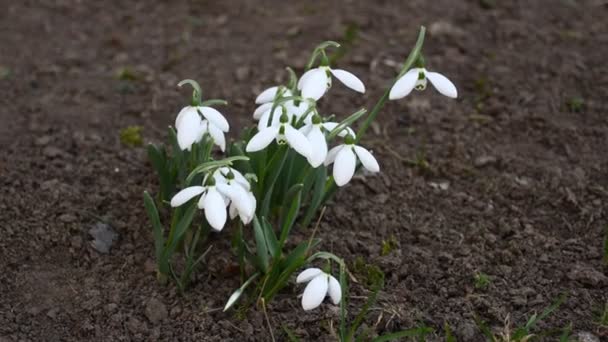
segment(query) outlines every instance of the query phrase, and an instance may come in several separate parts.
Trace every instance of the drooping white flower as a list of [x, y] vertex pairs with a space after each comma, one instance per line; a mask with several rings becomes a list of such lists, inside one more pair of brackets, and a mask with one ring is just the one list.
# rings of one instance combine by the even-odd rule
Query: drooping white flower
[[442, 94], [451, 98], [457, 98], [457, 90], [455, 86], [448, 78], [441, 74], [436, 72], [430, 72], [423, 68], [413, 68], [407, 72], [400, 78], [395, 83], [391, 89], [389, 95], [389, 99], [392, 100], [400, 99], [408, 95], [413, 89], [420, 90], [425, 90], [427, 83], [427, 78], [436, 89]]
[[230, 218], [234, 219], [237, 215], [245, 225], [251, 222], [255, 214], [256, 206], [256, 198], [250, 190], [250, 185], [246, 178], [237, 170], [229, 167], [223, 167], [214, 172], [214, 176], [217, 186], [219, 192], [229, 200], [229, 210]]
[[205, 216], [211, 227], [218, 231], [222, 231], [227, 219], [227, 206], [230, 206], [229, 210], [231, 219], [235, 218], [238, 214], [244, 224], [248, 224], [253, 218], [256, 208], [256, 198], [250, 190], [250, 185], [246, 178], [237, 170], [229, 167], [222, 167], [213, 172], [209, 180], [210, 175], [206, 175], [203, 181], [204, 186], [192, 186], [183, 189], [173, 196], [170, 203], [172, 207], [177, 207], [182, 205], [195, 197], [200, 196], [197, 204], [198, 208], [204, 210]]
[[280, 144], [284, 144], [286, 143], [298, 153], [307, 158], [310, 156], [312, 149], [310, 143], [306, 137], [289, 123], [289, 116], [283, 112], [280, 117], [280, 121], [278, 125], [263, 126], [256, 135], [254, 135], [248, 143], [246, 147], [246, 152], [254, 152], [262, 150], [275, 140]]
[[205, 133], [209, 133], [215, 142], [223, 151], [225, 148], [225, 140], [223, 132], [229, 132], [229, 125], [227, 121], [219, 111], [211, 107], [201, 106], [187, 106], [180, 111], [175, 121], [175, 126], [177, 133], [178, 144], [182, 150], [190, 150], [192, 144], [201, 140]]
[[[257, 97], [255, 101], [259, 105], [253, 113], [253, 118], [258, 121], [264, 114], [270, 111], [273, 106], [276, 97], [279, 90], [279, 86], [273, 86], [262, 91]], [[288, 97], [292, 96], [292, 92], [288, 89], [284, 89], [282, 93], [280, 98]], [[293, 101], [288, 101], [285, 103], [293, 103]]]
[[340, 145], [333, 148], [328, 152], [325, 162], [326, 167], [332, 163], [333, 163], [333, 175], [336, 185], [342, 186], [348, 183], [352, 178], [356, 169], [356, 162], [357, 158], [360, 160], [364, 168], [371, 172], [379, 172], [380, 168], [378, 163], [372, 154], [366, 149], [358, 145], [354, 145], [354, 139], [350, 135], [346, 137], [345, 144]]
[[199, 209], [204, 210], [205, 217], [212, 228], [218, 231], [222, 230], [225, 224], [227, 217], [225, 198], [220, 193], [214, 185], [209, 186], [193, 186], [185, 188], [178, 192], [171, 200], [171, 207], [179, 207], [193, 198], [200, 195], [200, 197], [197, 205]]
[[365, 87], [362, 81], [353, 74], [347, 71], [339, 69], [333, 69], [328, 66], [320, 66], [304, 73], [298, 82], [297, 87], [301, 92], [302, 97], [316, 100], [320, 99], [331, 86], [332, 82], [332, 76], [336, 78], [349, 88], [361, 93], [365, 93]]
[[324, 272], [320, 269], [316, 268], [309, 268], [299, 274], [296, 280], [297, 283], [308, 283], [304, 291], [302, 298], [302, 308], [307, 311], [317, 308], [323, 301], [328, 294], [335, 305], [340, 303], [342, 295], [341, 287], [339, 281], [331, 275]]

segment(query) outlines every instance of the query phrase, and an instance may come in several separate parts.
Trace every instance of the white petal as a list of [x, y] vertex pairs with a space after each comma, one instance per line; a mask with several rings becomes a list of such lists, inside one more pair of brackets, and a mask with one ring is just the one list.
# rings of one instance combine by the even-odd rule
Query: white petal
[[179, 127], [183, 117], [186, 116], [196, 113], [198, 117], [198, 114], [196, 110], [196, 107], [190, 106], [186, 106], [179, 112], [177, 118], [176, 116], [175, 125], [176, 130]]
[[319, 99], [324, 95], [328, 88], [328, 79], [327, 74], [325, 68], [318, 68], [308, 76], [302, 84], [302, 96], [305, 98], [311, 98], [315, 100]]
[[240, 297], [242, 294], [242, 290], [239, 288], [230, 296], [223, 310], [224, 312], [228, 310]]
[[229, 132], [229, 123], [221, 113], [215, 109], [211, 107], [202, 106], [197, 108], [201, 111], [202, 114], [209, 122], [217, 127], [224, 132]]
[[219, 146], [222, 152], [225, 151], [226, 144], [226, 140], [225, 139], [224, 134], [221, 129], [220, 129], [213, 124], [210, 123], [208, 126], [208, 131], [210, 135], [213, 139], [215, 144]]
[[[258, 130], [261, 130], [269, 126], [268, 122], [270, 118], [271, 112], [271, 108], [264, 113], [262, 115], [258, 123]], [[272, 116], [272, 122], [270, 126], [278, 126], [280, 123], [280, 118], [283, 113], [284, 112], [282, 107], [276, 107]]]
[[342, 295], [341, 287], [339, 282], [335, 277], [331, 276], [329, 276], [328, 293], [332, 301], [336, 306], [340, 303]]
[[334, 163], [333, 174], [336, 185], [341, 186], [345, 185], [350, 181], [354, 174], [356, 167], [356, 159], [355, 155], [350, 146], [346, 146], [339, 151], [335, 159]]
[[235, 181], [242, 186], [245, 190], [249, 191], [250, 189], [250, 184], [248, 180], [242, 175], [242, 173], [235, 169], [231, 168], [230, 167], [230, 171], [233, 173], [235, 177]]
[[302, 75], [298, 81], [297, 85], [297, 89], [302, 91], [303, 85], [311, 75], [313, 75], [318, 69], [319, 68], [314, 68], [307, 71]]
[[221, 195], [214, 187], [210, 187], [204, 199], [203, 208], [205, 212], [205, 216], [211, 227], [218, 231], [222, 230], [225, 224], [227, 218], [227, 214], [224, 199]]
[[310, 143], [306, 137], [300, 132], [291, 126], [289, 125], [284, 125], [285, 129], [285, 137], [290, 146], [297, 152], [303, 156], [307, 158], [311, 155], [312, 149]]
[[327, 294], [328, 286], [328, 280], [327, 275], [323, 273], [312, 279], [306, 287], [303, 294], [302, 301], [302, 306], [304, 310], [311, 310], [317, 307], [322, 303], [324, 299]]
[[328, 151], [327, 143], [324, 135], [319, 127], [320, 126], [313, 126], [310, 132], [307, 136], [311, 146], [311, 153], [309, 156], [308, 160], [312, 167], [315, 168], [321, 165], [325, 161]]
[[238, 211], [234, 203], [231, 203], [229, 207], [229, 216], [231, 220], [238, 216]]
[[306, 125], [302, 126], [299, 130], [303, 135], [308, 136], [308, 135], [311, 131], [313, 127], [313, 125], [311, 124]]
[[182, 116], [179, 121], [179, 126], [176, 126], [177, 132], [177, 136], [178, 144], [182, 150], [189, 150], [191, 146], [197, 139], [200, 135], [202, 128], [201, 121], [202, 121], [200, 117], [196, 111], [186, 111]]
[[242, 223], [247, 224], [253, 219], [257, 208], [257, 201], [253, 193], [252, 192], [248, 192], [247, 195], [248, 195], [251, 206], [251, 211], [247, 216], [247, 220]]
[[173, 196], [171, 200], [171, 207], [177, 207], [187, 202], [194, 197], [201, 194], [205, 188], [202, 186], [192, 186], [183, 189]]
[[323, 272], [321, 269], [317, 268], [308, 268], [300, 273], [297, 277], [296, 279], [296, 283], [304, 283], [308, 282]]
[[279, 131], [279, 127], [275, 126], [273, 127], [269, 127], [265, 128], [257, 133], [248, 143], [246, 147], [246, 152], [254, 152], [259, 151], [267, 147], [277, 136]]
[[246, 191], [239, 185], [235, 183], [229, 185], [223, 184], [218, 184], [217, 187], [220, 192], [226, 196], [228, 196], [238, 211], [241, 216], [247, 216], [251, 211], [251, 203]]
[[197, 204], [197, 207], [202, 210], [203, 209], [204, 209], [205, 198], [206, 194], [205, 193], [201, 195]]
[[457, 90], [454, 84], [447, 78], [443, 75], [435, 72], [425, 72], [426, 77], [440, 93], [451, 98], [457, 98]]
[[339, 145], [330, 149], [324, 162], [324, 165], [327, 166], [334, 162], [336, 157], [338, 153], [345, 145]]
[[259, 120], [264, 113], [272, 108], [273, 104], [272, 102], [267, 102], [269, 103], [265, 103], [256, 108], [256, 109], [253, 114], [253, 118], [256, 120]]
[[[338, 133], [338, 136], [343, 137], [344, 137], [348, 134], [353, 135], [351, 136], [356, 137], [355, 133], [351, 128], [347, 126]], [[340, 123], [334, 122], [326, 122], [322, 124], [324, 128], [328, 131], [328, 133], [334, 130], [339, 124]]]
[[370, 152], [364, 148], [360, 146], [356, 146], [355, 145], [354, 150], [362, 164], [364, 168], [371, 172], [379, 172], [380, 168], [378, 162]]
[[309, 105], [308, 102], [304, 101], [300, 102], [297, 106], [291, 101], [288, 103], [286, 103], [287, 110], [289, 115], [292, 116], [296, 117], [298, 119], [309, 109]]
[[339, 69], [330, 69], [331, 73], [337, 78], [345, 85], [350, 88], [356, 91], [361, 93], [365, 93], [365, 87], [362, 81], [357, 77], [353, 74], [347, 71]]
[[389, 95], [389, 99], [392, 100], [400, 99], [408, 95], [414, 88], [420, 72], [418, 68], [415, 68], [410, 70], [398, 80], [393, 86], [390, 91]]
[[205, 134], [206, 133], [208, 132], [208, 121], [206, 120], [201, 120], [199, 129], [197, 137], [195, 142], [200, 142]]
[[271, 102], [273, 101], [275, 97], [278, 90], [278, 86], [274, 86], [266, 89], [260, 93], [257, 97], [255, 101], [256, 104], [261, 104]]

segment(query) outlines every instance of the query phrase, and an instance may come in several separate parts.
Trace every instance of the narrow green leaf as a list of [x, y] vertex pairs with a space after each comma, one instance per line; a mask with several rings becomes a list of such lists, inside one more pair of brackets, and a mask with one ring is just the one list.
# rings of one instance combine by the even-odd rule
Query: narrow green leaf
[[364, 107], [348, 117], [342, 121], [328, 134], [327, 139], [329, 142], [343, 130], [347, 127], [351, 126], [352, 124], [368, 112], [367, 111]]
[[263, 229], [257, 217], [258, 216], [254, 216], [253, 224], [254, 228], [254, 232], [256, 243], [256, 251], [257, 257], [262, 267], [262, 272], [265, 273], [268, 271], [269, 261], [269, 257], [266, 239]]
[[190, 226], [196, 212], [197, 208], [196, 203], [191, 203], [188, 207], [186, 211], [179, 221], [175, 227], [172, 238], [164, 252], [164, 258], [169, 259], [175, 250], [179, 241], [182, 239], [185, 233]]
[[300, 340], [291, 329], [290, 329], [284, 324], [283, 323], [282, 328], [286, 334], [290, 342], [299, 342]]
[[312, 221], [319, 208], [322, 204], [325, 196], [325, 192], [327, 177], [327, 168], [323, 165], [321, 165], [311, 174], [306, 178], [310, 177], [313, 181], [314, 187], [312, 191], [312, 198], [306, 211], [306, 213], [302, 222], [302, 227], [307, 227]]
[[167, 162], [166, 152], [164, 148], [160, 149], [153, 144], [149, 144], [147, 150], [148, 154], [148, 158], [152, 166], [156, 172], [159, 178], [160, 192], [160, 196], [161, 201], [167, 201], [169, 196], [173, 190], [173, 186], [174, 180], [171, 176], [170, 168]]
[[263, 192], [264, 197], [260, 211], [260, 216], [264, 217], [268, 217], [271, 202], [273, 194], [274, 187], [277, 180], [285, 163], [287, 156], [287, 145], [282, 145], [277, 150], [271, 160], [271, 161], [264, 171], [264, 175], [268, 175], [265, 178], [267, 181], [263, 184], [264, 188]]
[[163, 229], [160, 220], [159, 214], [153, 199], [146, 190], [144, 193], [144, 200], [145, 208], [152, 224], [155, 243], [155, 253], [157, 262], [161, 261], [162, 252], [164, 244]]
[[276, 258], [278, 258], [281, 251], [278, 240], [270, 222], [266, 218], [262, 218], [261, 224], [264, 229], [264, 233], [270, 255]]
[[282, 247], [284, 244], [296, 220], [298, 214], [300, 210], [301, 202], [301, 196], [302, 184], [297, 184], [293, 187], [295, 194], [290, 206], [289, 210], [284, 220], [282, 225], [281, 234], [279, 242], [279, 246]]

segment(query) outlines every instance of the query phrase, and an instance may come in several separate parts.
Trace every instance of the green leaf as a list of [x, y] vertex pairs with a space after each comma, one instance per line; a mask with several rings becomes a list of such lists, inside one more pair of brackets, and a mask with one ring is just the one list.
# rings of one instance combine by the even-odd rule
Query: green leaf
[[162, 252], [164, 244], [163, 229], [160, 220], [159, 214], [153, 199], [146, 190], [144, 193], [144, 200], [145, 208], [152, 224], [155, 243], [155, 253], [157, 262], [161, 261]]
[[364, 107], [348, 117], [342, 121], [328, 134], [327, 139], [329, 142], [343, 130], [347, 127], [351, 126], [352, 124], [368, 112], [367, 111]]
[[450, 326], [448, 322], [445, 322], [444, 327], [446, 338], [446, 342], [457, 342], [456, 338], [454, 337]]
[[275, 233], [270, 222], [266, 218], [262, 218], [262, 226], [264, 229], [264, 233], [270, 255], [276, 258], [278, 258], [281, 252], [281, 249]]
[[301, 203], [301, 196], [302, 184], [296, 184], [290, 190], [293, 194], [292, 193], [293, 198], [288, 212], [284, 220], [282, 225], [281, 234], [279, 242], [279, 246], [283, 246], [295, 222], [300, 209]]
[[300, 340], [291, 329], [290, 329], [284, 324], [283, 323], [282, 328], [286, 334], [290, 342], [299, 342]]
[[277, 180], [278, 179], [288, 154], [286, 145], [282, 145], [275, 153], [271, 160], [271, 161], [264, 171], [264, 175], [269, 175], [264, 178], [268, 180], [263, 185], [264, 187], [263, 191], [264, 197], [260, 211], [260, 216], [264, 217], [268, 217], [269, 210], [273, 194], [274, 187]]
[[164, 148], [159, 149], [159, 148], [152, 144], [149, 144], [147, 150], [149, 159], [152, 166], [156, 172], [159, 178], [160, 190], [160, 199], [163, 201], [167, 201], [169, 197], [173, 190], [174, 180], [171, 176], [170, 167], [167, 162], [166, 152]]
[[196, 203], [191, 203], [188, 207], [185, 213], [181, 218], [175, 227], [172, 238], [169, 243], [164, 252], [164, 258], [169, 259], [175, 250], [178, 243], [182, 238], [187, 230], [190, 226], [196, 212], [197, 208]]
[[256, 244], [256, 251], [257, 257], [262, 268], [261, 270], [264, 274], [268, 271], [269, 261], [269, 257], [266, 239], [263, 229], [257, 217], [258, 216], [254, 216], [253, 224], [254, 228], [254, 232]]
[[325, 197], [325, 190], [327, 178], [327, 169], [323, 164], [316, 169], [314, 173], [310, 174], [307, 178], [314, 179], [314, 187], [312, 191], [312, 198], [305, 215], [302, 221], [301, 227], [307, 227], [311, 222], [320, 206], [323, 202], [323, 198]]

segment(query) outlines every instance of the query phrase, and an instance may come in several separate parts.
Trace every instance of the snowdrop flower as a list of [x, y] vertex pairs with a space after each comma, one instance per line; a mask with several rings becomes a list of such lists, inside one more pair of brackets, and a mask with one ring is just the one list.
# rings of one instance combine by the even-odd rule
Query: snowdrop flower
[[312, 149], [310, 143], [302, 133], [289, 124], [289, 118], [287, 114], [281, 112], [279, 125], [273, 125], [266, 127], [262, 127], [256, 135], [252, 137], [246, 147], [246, 152], [254, 152], [262, 150], [275, 140], [280, 144], [287, 144], [304, 157], [308, 158], [311, 154]]
[[340, 145], [333, 148], [328, 152], [325, 162], [326, 166], [334, 162], [333, 173], [334, 180], [337, 186], [342, 186], [348, 183], [352, 178], [355, 172], [356, 166], [356, 159], [358, 158], [361, 162], [364, 168], [371, 172], [379, 172], [380, 168], [378, 163], [371, 153], [363, 147], [354, 144], [354, 137], [348, 134], [345, 139], [345, 144]]
[[204, 210], [205, 217], [212, 228], [218, 231], [222, 230], [225, 224], [227, 217], [225, 198], [223, 197], [214, 184], [213, 185], [203, 186], [192, 186], [183, 189], [173, 196], [170, 203], [172, 207], [177, 207], [182, 205], [195, 197], [200, 195], [198, 203], [198, 208]]
[[179, 146], [183, 150], [190, 150], [192, 144], [201, 140], [204, 134], [208, 132], [216, 144], [218, 144], [223, 151], [225, 147], [225, 141], [223, 133], [229, 131], [229, 125], [227, 121], [221, 113], [212, 107], [200, 106], [187, 106], [182, 109], [176, 118], [175, 125], [177, 132], [177, 138]]
[[332, 69], [328, 66], [320, 66], [304, 73], [298, 82], [297, 87], [304, 98], [311, 98], [315, 100], [320, 99], [331, 86], [332, 82], [332, 75], [349, 88], [361, 93], [365, 93], [365, 87], [361, 80], [351, 73], [347, 71], [339, 69]]
[[245, 225], [251, 222], [255, 214], [256, 206], [256, 199], [250, 189], [250, 185], [246, 178], [237, 170], [229, 167], [222, 167], [214, 172], [213, 176], [216, 182], [218, 191], [229, 200], [229, 210], [230, 218], [234, 219], [237, 215]]
[[317, 268], [309, 268], [299, 274], [296, 280], [297, 283], [303, 283], [308, 282], [302, 297], [302, 308], [307, 311], [317, 308], [323, 301], [328, 294], [335, 305], [340, 303], [342, 295], [341, 287], [339, 281], [334, 277]]
[[400, 78], [396, 82], [391, 89], [389, 95], [389, 99], [392, 100], [400, 99], [408, 95], [413, 89], [420, 90], [425, 90], [427, 83], [427, 78], [436, 89], [442, 94], [451, 98], [457, 98], [457, 90], [454, 84], [442, 74], [428, 71], [424, 68], [413, 68], [406, 73]]
[[[275, 98], [276, 98], [279, 88], [278, 86], [274, 86], [266, 89], [259, 94], [256, 99], [255, 102], [260, 105], [253, 113], [253, 118], [258, 121], [265, 113], [270, 111], [273, 106]], [[292, 92], [288, 89], [284, 89], [281, 97], [288, 97], [292, 96]], [[292, 102], [291, 100], [287, 102]]]

